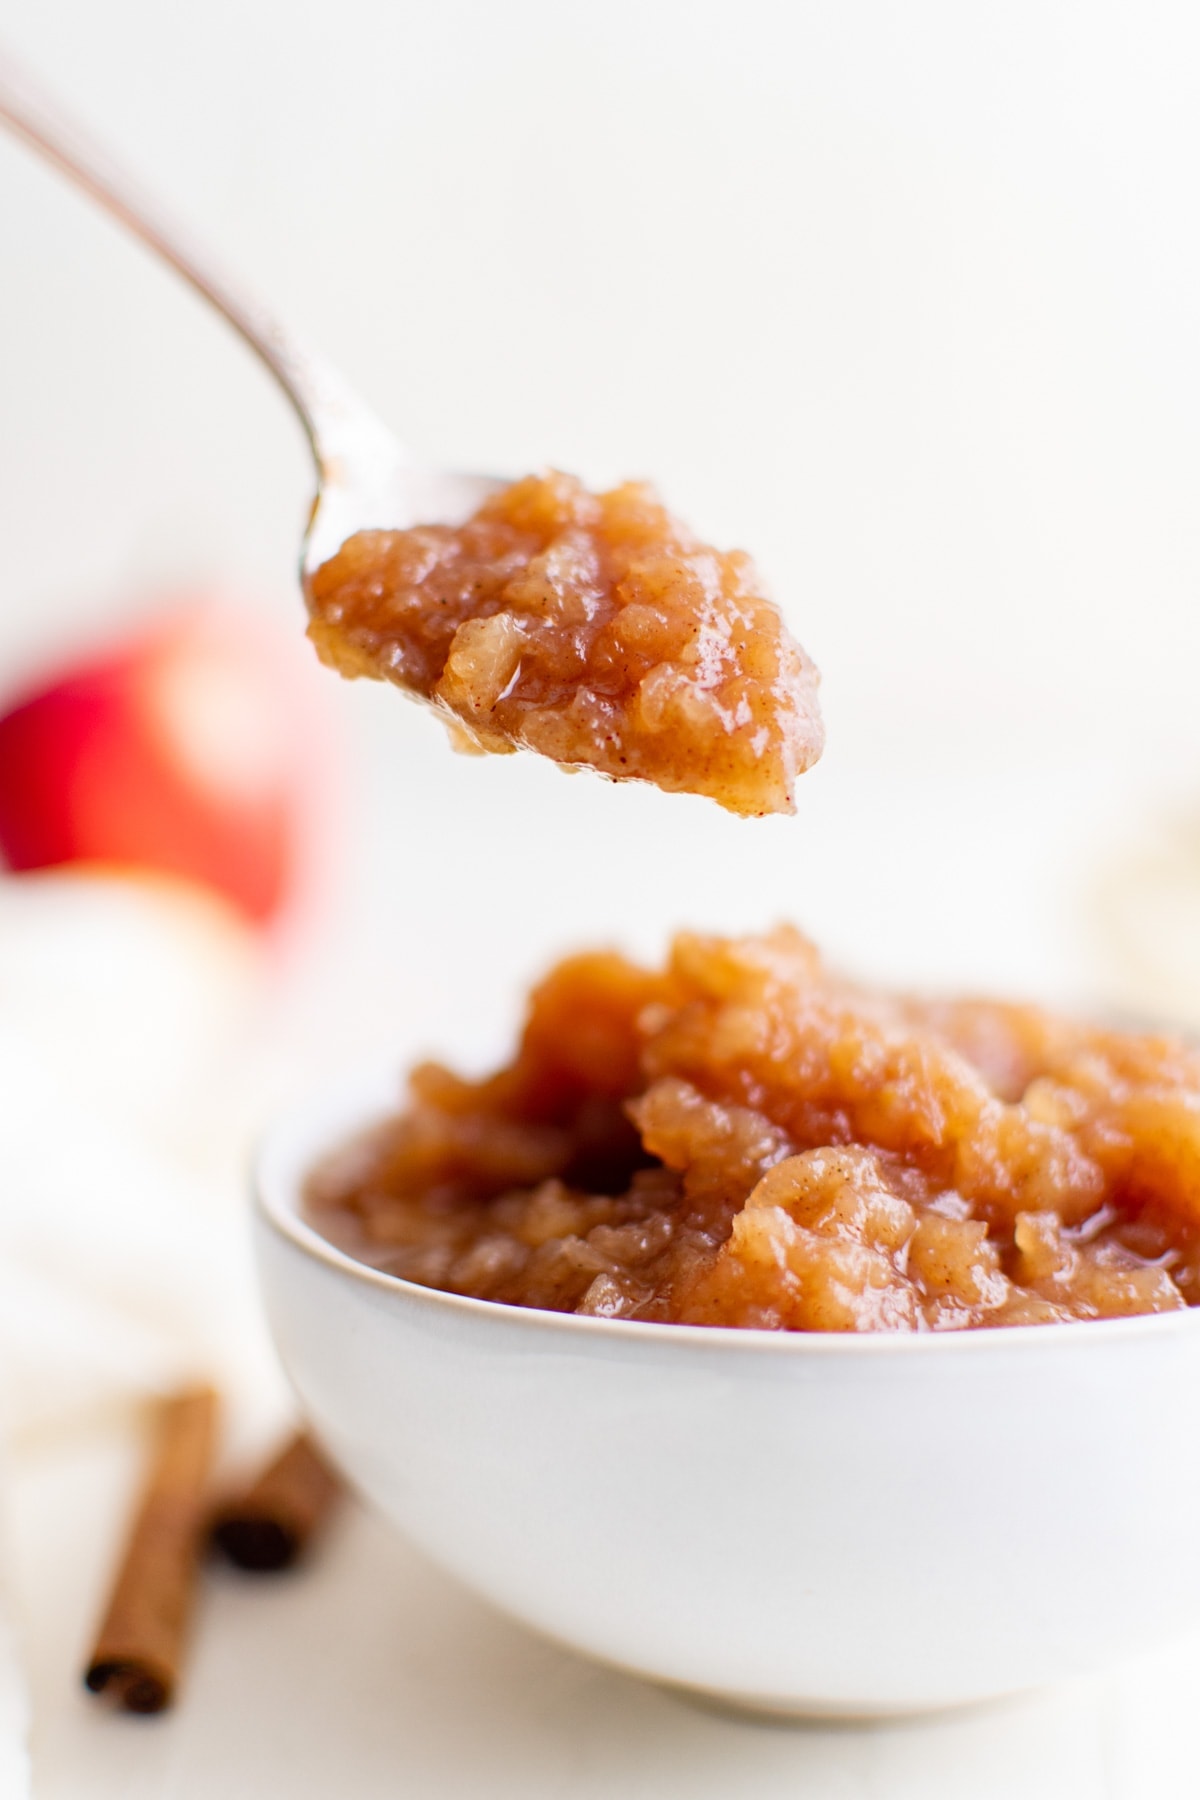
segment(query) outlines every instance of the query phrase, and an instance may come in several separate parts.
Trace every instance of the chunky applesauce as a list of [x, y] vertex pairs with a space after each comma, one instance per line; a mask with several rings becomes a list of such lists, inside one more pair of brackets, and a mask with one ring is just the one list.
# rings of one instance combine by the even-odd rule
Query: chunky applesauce
[[863, 990], [827, 972], [809, 941], [789, 930], [736, 942], [681, 935], [663, 971], [646, 971], [611, 953], [566, 960], [536, 988], [515, 1060], [490, 1078], [470, 1082], [433, 1063], [413, 1072], [406, 1107], [330, 1157], [311, 1177], [307, 1203], [319, 1228], [358, 1257], [419, 1284], [489, 1300], [604, 1317], [788, 1330], [914, 1331], [1012, 1325], [1165, 1311], [1200, 1302], [1200, 1055], [1177, 1038], [1106, 1031], [1031, 1007], [987, 1001], [925, 1001]]
[[497, 492], [464, 524], [357, 533], [310, 579], [309, 634], [323, 660], [343, 674], [387, 680], [431, 703], [452, 720], [462, 747], [505, 752], [525, 746], [559, 763], [705, 795], [741, 815], [792, 811], [794, 779], [819, 757], [823, 744], [815, 667], [789, 635], [748, 556], [706, 547], [666, 511], [651, 487], [635, 483], [594, 495], [568, 475], [553, 473], [523, 480]]

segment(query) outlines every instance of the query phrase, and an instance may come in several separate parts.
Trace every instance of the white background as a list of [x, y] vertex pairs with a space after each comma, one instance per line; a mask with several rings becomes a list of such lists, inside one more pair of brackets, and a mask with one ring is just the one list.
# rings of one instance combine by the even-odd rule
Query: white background
[[[371, 1038], [382, 1011], [486, 1010], [560, 944], [598, 934], [652, 946], [678, 922], [748, 928], [792, 916], [854, 966], [918, 978], [1104, 988], [1074, 888], [1092, 880], [1094, 828], [1120, 846], [1131, 816], [1193, 800], [1200, 739], [1193, 692], [1200, 649], [1200, 370], [1196, 15], [1184, 4], [779, 4], [614, 0], [611, 4], [222, 0], [200, 7], [3, 0], [3, 35], [345, 370], [403, 435], [432, 460], [508, 474], [553, 462], [597, 482], [646, 473], [714, 541], [751, 546], [825, 678], [828, 758], [802, 785], [799, 820], [743, 824], [700, 802], [569, 779], [533, 762], [458, 762], [429, 722], [381, 691], [340, 692], [358, 796], [345, 897], [362, 968], [329, 984], [362, 996], [346, 1036]], [[299, 618], [292, 574], [310, 480], [293, 422], [250, 358], [188, 293], [17, 145], [0, 141], [0, 423], [4, 678], [15, 685], [74, 633], [103, 630], [203, 576], [225, 581], [280, 619]], [[464, 981], [419, 947], [451, 926]], [[920, 916], [894, 901], [916, 885]]]
[[[0, 35], [335, 360], [406, 439], [435, 463], [514, 474], [551, 462], [599, 483], [645, 473], [713, 541], [750, 547], [825, 677], [828, 756], [802, 784], [797, 819], [742, 823], [701, 802], [565, 777], [531, 759], [456, 760], [434, 724], [380, 689], [327, 687], [348, 743], [338, 905], [292, 975], [290, 1050], [296, 1076], [383, 1044], [421, 1040], [477, 1051], [503, 1027], [515, 990], [561, 946], [600, 937], [652, 951], [676, 924], [748, 929], [792, 917], [852, 967], [906, 980], [998, 985], [1200, 1016], [1200, 715], [1200, 331], [1200, 22], [1186, 4], [767, 0], [505, 0], [207, 0], [0, 0]], [[62, 652], [207, 581], [300, 628], [293, 568], [311, 480], [293, 420], [243, 349], [179, 285], [16, 144], [0, 139], [0, 701]], [[643, 1792], [600, 1745], [632, 1732], [647, 1793], [669, 1793], [670, 1770], [740, 1769], [758, 1792], [1013, 1794], [1023, 1767], [1048, 1770], [1046, 1793], [1172, 1794], [1159, 1692], [1187, 1691], [1194, 1675], [1146, 1673], [978, 1723], [877, 1734], [723, 1737], [650, 1698], [506, 1636], [471, 1663], [473, 1690], [455, 1698], [453, 1644], [426, 1683], [305, 1717], [315, 1767], [332, 1768], [364, 1732], [382, 1771], [404, 1755], [369, 1706], [446, 1720], [445, 1792], [485, 1792], [454, 1731], [457, 1706], [497, 1708], [507, 1669], [568, 1698], [569, 1733], [526, 1702], [509, 1736], [525, 1793]], [[261, 1794], [271, 1756], [228, 1690], [249, 1625], [226, 1595], [202, 1659], [212, 1698], [138, 1764], [139, 1793], [216, 1791], [219, 1723], [232, 1717]], [[381, 1606], [369, 1570], [392, 1555], [421, 1629], [457, 1606], [360, 1525], [332, 1562], [339, 1581], [291, 1600], [301, 1672], [305, 1645], [391, 1642], [396, 1616], [356, 1639], [357, 1601]], [[115, 1520], [130, 1463], [112, 1450], [65, 1450], [25, 1483], [30, 1580], [51, 1582], [77, 1478]], [[100, 1753], [114, 1794], [135, 1778], [127, 1745], [69, 1707], [47, 1742], [48, 1793], [70, 1795]], [[98, 1555], [46, 1604], [34, 1673], [55, 1704], [105, 1560]], [[419, 1743], [421, 1793], [438, 1792], [436, 1742]], [[277, 1735], [293, 1701], [278, 1681], [264, 1715]]]

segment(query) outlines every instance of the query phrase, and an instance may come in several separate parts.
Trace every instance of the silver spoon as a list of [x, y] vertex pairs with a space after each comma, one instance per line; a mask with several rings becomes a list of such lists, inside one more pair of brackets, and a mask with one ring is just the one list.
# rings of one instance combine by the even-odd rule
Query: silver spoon
[[302, 583], [355, 532], [367, 528], [403, 529], [419, 523], [462, 523], [500, 482], [421, 466], [323, 357], [311, 350], [221, 269], [218, 259], [144, 190], [7, 54], [0, 50], [0, 120], [57, 166], [182, 275], [237, 331], [275, 377], [303, 426], [316, 465], [317, 491], [302, 548]]

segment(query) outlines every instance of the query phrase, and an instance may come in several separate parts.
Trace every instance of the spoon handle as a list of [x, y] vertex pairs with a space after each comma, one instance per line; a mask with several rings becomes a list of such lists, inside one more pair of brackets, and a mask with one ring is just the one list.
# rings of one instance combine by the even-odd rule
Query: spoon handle
[[204, 245], [116, 163], [56, 101], [50, 98], [10, 54], [0, 48], [0, 121], [37, 150], [166, 261], [228, 321], [271, 372], [299, 417], [312, 451], [320, 481], [354, 478], [346, 463], [397, 457], [395, 440], [329, 364], [305, 346], [235, 280], [230, 278]]

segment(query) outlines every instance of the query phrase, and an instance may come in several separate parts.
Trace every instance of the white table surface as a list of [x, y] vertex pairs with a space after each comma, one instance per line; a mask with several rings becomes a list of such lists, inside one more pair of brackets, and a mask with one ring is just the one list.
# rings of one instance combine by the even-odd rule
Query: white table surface
[[36, 1716], [34, 1762], [39, 1800], [322, 1800], [326, 1797], [519, 1800], [784, 1800], [1099, 1800], [1193, 1800], [1197, 1777], [1190, 1725], [1200, 1684], [1200, 1633], [1096, 1679], [940, 1718], [861, 1726], [772, 1723], [725, 1715], [588, 1663], [528, 1633], [467, 1594], [356, 1505], [345, 1509], [307, 1568], [270, 1580], [214, 1569], [206, 1574], [182, 1701], [174, 1713], [148, 1720], [111, 1713], [83, 1693], [79, 1671], [111, 1564], [140, 1450], [136, 1425], [115, 1423], [66, 1445], [25, 1453], [13, 1487], [13, 1528], [33, 1623], [30, 1646]]

